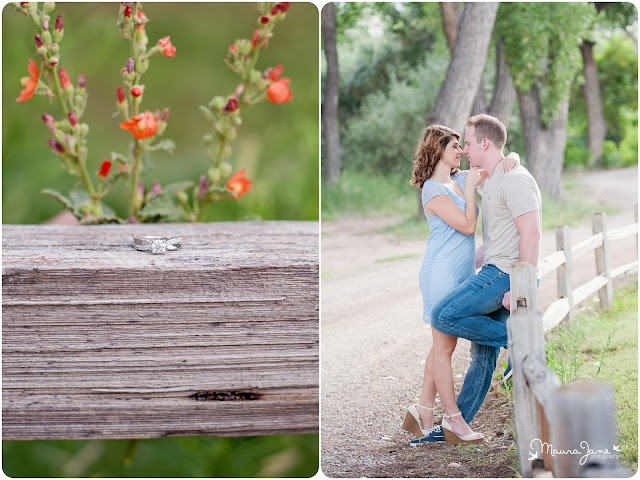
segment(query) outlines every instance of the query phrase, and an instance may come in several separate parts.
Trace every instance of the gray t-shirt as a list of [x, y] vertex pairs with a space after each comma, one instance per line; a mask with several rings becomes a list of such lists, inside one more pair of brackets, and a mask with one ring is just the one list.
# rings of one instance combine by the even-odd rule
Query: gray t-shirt
[[516, 227], [514, 219], [521, 215], [536, 210], [541, 211], [542, 206], [540, 193], [537, 183], [527, 169], [521, 166], [504, 173], [502, 166], [498, 165], [492, 175], [485, 180], [483, 184], [478, 190], [482, 197], [482, 216], [484, 265], [493, 264], [508, 275], [512, 263], [520, 260], [519, 243], [519, 233]]

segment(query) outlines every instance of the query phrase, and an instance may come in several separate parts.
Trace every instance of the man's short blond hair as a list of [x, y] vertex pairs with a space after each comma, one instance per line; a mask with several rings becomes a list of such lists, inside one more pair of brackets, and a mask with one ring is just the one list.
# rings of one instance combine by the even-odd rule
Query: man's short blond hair
[[476, 141], [479, 142], [484, 138], [489, 138], [497, 148], [502, 151], [507, 139], [507, 134], [505, 125], [497, 118], [486, 114], [479, 114], [469, 118], [466, 123], [466, 127], [473, 126], [475, 130]]

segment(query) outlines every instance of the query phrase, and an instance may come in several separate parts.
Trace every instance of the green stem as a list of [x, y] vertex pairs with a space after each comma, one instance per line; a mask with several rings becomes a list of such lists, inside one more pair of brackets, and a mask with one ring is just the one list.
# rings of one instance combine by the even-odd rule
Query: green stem
[[130, 192], [129, 215], [138, 218], [139, 210], [136, 204], [137, 186], [140, 180], [140, 176], [142, 168], [142, 156], [143, 150], [140, 144], [140, 140], [136, 139], [135, 141], [134, 154], [134, 163], [131, 177]]
[[57, 68], [51, 68], [50, 70], [52, 75], [54, 88], [54, 92], [59, 101], [66, 118], [68, 118], [69, 111], [66, 104], [64, 100], [64, 96], [59, 78], [57, 74]]

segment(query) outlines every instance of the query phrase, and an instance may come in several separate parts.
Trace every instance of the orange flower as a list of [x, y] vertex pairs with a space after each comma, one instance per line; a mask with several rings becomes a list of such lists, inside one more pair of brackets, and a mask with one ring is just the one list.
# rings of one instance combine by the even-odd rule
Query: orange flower
[[244, 168], [232, 175], [229, 179], [226, 184], [226, 188], [230, 191], [232, 198], [237, 199], [239, 198], [250, 190], [252, 181], [251, 179], [245, 177], [246, 170]]
[[153, 136], [157, 130], [157, 123], [153, 114], [147, 110], [144, 114], [136, 115], [129, 120], [121, 123], [120, 127], [131, 132], [136, 139], [144, 139]]
[[158, 45], [163, 48], [163, 55], [169, 57], [175, 57], [176, 49], [176, 47], [172, 45], [170, 40], [170, 36], [168, 36], [163, 38], [158, 41]]
[[21, 102], [31, 99], [36, 89], [39, 79], [39, 70], [37, 65], [35, 61], [29, 58], [28, 70], [30, 77], [24, 77], [21, 79], [21, 83], [24, 87], [16, 101]]
[[282, 103], [288, 102], [292, 100], [292, 91], [289, 89], [290, 81], [288, 78], [282, 78], [275, 81], [268, 87], [267, 92], [267, 96], [270, 101], [277, 104]]

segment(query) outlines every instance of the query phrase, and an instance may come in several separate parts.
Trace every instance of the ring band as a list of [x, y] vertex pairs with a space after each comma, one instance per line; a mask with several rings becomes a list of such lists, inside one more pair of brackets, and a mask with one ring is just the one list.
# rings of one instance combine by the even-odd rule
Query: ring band
[[181, 236], [168, 237], [154, 236], [139, 236], [133, 235], [133, 247], [140, 251], [149, 251], [153, 254], [164, 254], [167, 250], [172, 251], [181, 248], [183, 240]]

